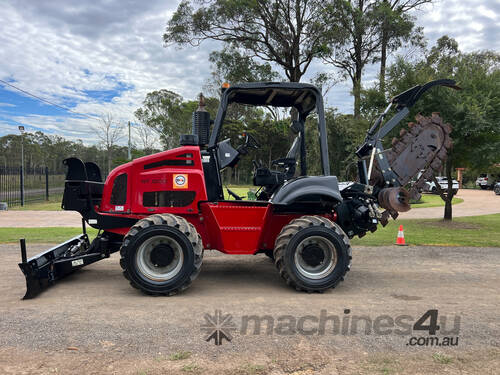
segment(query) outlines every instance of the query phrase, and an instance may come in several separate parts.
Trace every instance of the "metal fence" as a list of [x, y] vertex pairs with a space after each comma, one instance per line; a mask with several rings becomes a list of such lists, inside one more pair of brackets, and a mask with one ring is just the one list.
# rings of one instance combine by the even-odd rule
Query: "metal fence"
[[6, 202], [9, 207], [21, 205], [25, 205], [26, 203], [47, 200], [52, 196], [62, 195], [64, 189], [64, 185], [65, 175], [52, 173], [47, 167], [25, 168], [24, 173], [22, 167], [18, 167], [0, 166], [0, 202]]

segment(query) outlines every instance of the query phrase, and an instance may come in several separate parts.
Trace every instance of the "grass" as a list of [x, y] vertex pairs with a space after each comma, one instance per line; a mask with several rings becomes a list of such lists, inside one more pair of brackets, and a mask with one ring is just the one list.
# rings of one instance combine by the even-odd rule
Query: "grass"
[[380, 225], [376, 232], [372, 233], [367, 233], [362, 239], [356, 238], [352, 240], [353, 245], [376, 246], [385, 246], [393, 244], [395, 242], [399, 226], [403, 224], [406, 242], [411, 245], [456, 246], [500, 247], [500, 236], [494, 234], [500, 233], [500, 214], [456, 218], [449, 222], [438, 219], [419, 219], [390, 221], [388, 225], [383, 229]]
[[201, 368], [197, 365], [193, 363], [191, 364], [185, 365], [180, 369], [184, 372], [191, 373], [197, 373], [201, 371]]
[[[427, 194], [422, 194], [422, 196], [419, 202], [411, 204], [412, 209], [415, 208], [441, 207], [444, 207], [445, 203], [441, 198], [439, 195]], [[464, 200], [460, 198], [453, 198], [452, 201], [452, 205], [458, 204], [463, 202]]]
[[[60, 243], [65, 241], [82, 233], [82, 228], [64, 227], [53, 227], [31, 228], [4, 228], [0, 228], [0, 243], [9, 243], [18, 242], [20, 238], [25, 238], [29, 247], [29, 243]], [[97, 230], [91, 228], [87, 228], [87, 233], [89, 234], [89, 238], [94, 238], [97, 234]]]
[[9, 207], [9, 210], [18, 211], [32, 210], [39, 211], [57, 211], [62, 210], [61, 208], [62, 196], [54, 196], [49, 199], [49, 201], [44, 201], [29, 203], [23, 206], [17, 206]]
[[262, 365], [248, 363], [243, 365], [239, 368], [238, 374], [239, 373], [247, 375], [257, 375], [265, 373], [266, 369], [266, 367]]
[[444, 354], [440, 353], [434, 353], [432, 356], [433, 360], [441, 364], [448, 364], [452, 362], [452, 358]]
[[190, 357], [192, 353], [187, 351], [182, 351], [173, 353], [169, 356], [169, 360], [174, 361], [178, 360], [182, 360], [186, 359]]
[[[232, 191], [239, 196], [244, 200], [248, 199], [247, 196], [249, 190], [252, 189], [253, 191], [257, 191], [258, 187], [252, 186], [240, 186], [232, 185], [227, 187]], [[225, 199], [232, 200], [236, 199], [228, 194], [226, 187], [224, 187], [224, 195]]]

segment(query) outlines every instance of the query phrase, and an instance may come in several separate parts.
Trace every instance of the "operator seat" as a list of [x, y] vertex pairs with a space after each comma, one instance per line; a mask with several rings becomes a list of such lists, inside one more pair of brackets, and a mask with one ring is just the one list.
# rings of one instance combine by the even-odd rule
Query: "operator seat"
[[276, 159], [271, 162], [271, 167], [276, 167], [282, 170], [271, 170], [265, 166], [259, 165], [254, 161], [255, 169], [253, 179], [254, 186], [261, 186], [265, 188], [258, 198], [260, 200], [268, 200], [270, 197], [278, 187], [288, 180], [294, 177], [296, 169], [297, 161], [300, 149], [300, 132], [295, 138], [285, 158]]

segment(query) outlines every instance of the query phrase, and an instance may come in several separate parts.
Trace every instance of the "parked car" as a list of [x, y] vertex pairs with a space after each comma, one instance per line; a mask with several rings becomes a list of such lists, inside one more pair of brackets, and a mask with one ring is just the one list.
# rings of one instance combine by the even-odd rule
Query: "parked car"
[[[431, 181], [426, 181], [425, 186], [424, 184], [423, 191], [426, 192], [430, 192], [436, 194], [437, 194], [437, 189], [435, 184], [433, 180]], [[442, 176], [437, 176], [436, 179], [440, 185], [441, 189], [445, 190], [448, 189], [448, 182], [447, 178]], [[452, 181], [452, 186], [453, 192], [455, 195], [458, 191], [459, 187], [459, 183], [454, 178]]]
[[493, 189], [493, 188], [496, 183], [496, 182], [500, 181], [500, 175], [490, 174], [482, 173], [484, 174], [480, 174], [476, 181], [476, 186], [480, 187], [480, 188], [485, 190], [488, 189]]
[[497, 182], [494, 186], [494, 191], [496, 195], [500, 195], [500, 182]]

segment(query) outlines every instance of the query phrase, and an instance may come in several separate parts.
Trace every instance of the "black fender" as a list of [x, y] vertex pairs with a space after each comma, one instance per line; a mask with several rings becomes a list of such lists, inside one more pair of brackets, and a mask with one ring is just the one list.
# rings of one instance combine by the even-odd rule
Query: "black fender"
[[338, 181], [336, 176], [303, 176], [288, 181], [274, 193], [270, 200], [271, 203], [275, 205], [289, 205], [300, 201], [307, 197], [325, 197], [334, 201], [341, 202], [343, 200], [339, 190]]

